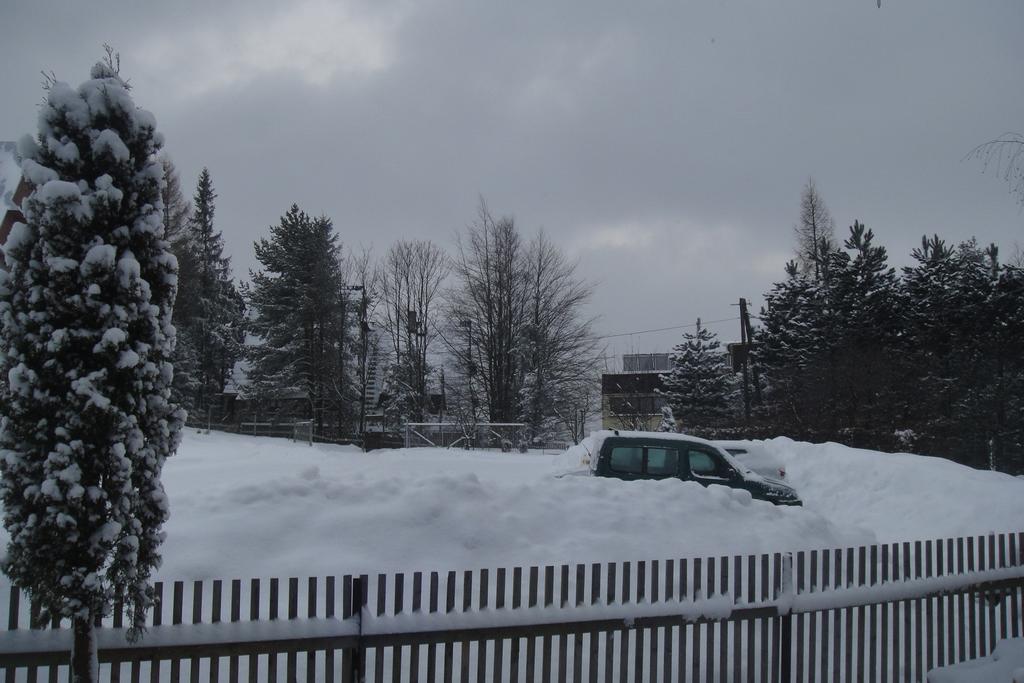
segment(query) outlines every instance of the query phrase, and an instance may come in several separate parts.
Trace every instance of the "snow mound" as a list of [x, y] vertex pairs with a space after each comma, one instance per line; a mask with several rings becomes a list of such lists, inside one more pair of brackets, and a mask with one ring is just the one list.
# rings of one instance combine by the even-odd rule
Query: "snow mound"
[[796, 489], [807, 507], [844, 526], [869, 528], [883, 541], [896, 541], [1017, 531], [1024, 530], [1024, 479], [997, 472], [978, 470], [941, 458], [900, 453], [892, 454], [852, 448], [835, 443], [806, 444], [782, 437], [758, 443], [773, 461], [781, 463], [785, 470], [787, 482]]
[[938, 668], [928, 672], [927, 680], [932, 683], [1024, 683], [1024, 639], [1017, 638], [1000, 641], [989, 656], [953, 665]]
[[426, 449], [361, 452], [357, 448], [293, 443], [285, 440], [186, 430], [179, 453], [168, 461], [162, 478], [172, 506], [159, 579], [186, 579], [302, 576], [397, 570], [452, 569], [760, 553], [1024, 529], [1024, 480], [975, 470], [933, 458], [862, 451], [833, 444], [811, 445], [780, 439], [756, 443], [767, 456], [786, 465], [788, 479], [806, 502], [804, 507], [779, 507], [752, 499], [747, 492], [674, 480], [629, 482], [588, 476], [592, 440], [557, 455]]

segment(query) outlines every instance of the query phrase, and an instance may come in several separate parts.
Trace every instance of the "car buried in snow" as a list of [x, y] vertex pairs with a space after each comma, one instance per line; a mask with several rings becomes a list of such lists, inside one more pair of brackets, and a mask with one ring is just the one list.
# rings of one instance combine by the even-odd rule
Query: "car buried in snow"
[[749, 491], [753, 498], [781, 505], [802, 505], [802, 501], [792, 487], [776, 479], [764, 476], [745, 468], [723, 449], [710, 441], [682, 434], [612, 430], [594, 433], [595, 451], [590, 458], [593, 475], [628, 480], [642, 480], [675, 478], [699, 483], [705, 486], [720, 485]]

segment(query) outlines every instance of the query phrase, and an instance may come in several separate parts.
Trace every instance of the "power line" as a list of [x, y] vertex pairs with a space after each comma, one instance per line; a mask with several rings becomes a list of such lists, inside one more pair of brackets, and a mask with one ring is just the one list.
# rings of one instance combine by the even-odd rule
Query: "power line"
[[[598, 336], [594, 340], [607, 339], [642, 334], [675, 330], [696, 327], [696, 323], [685, 324], [661, 328], [642, 330]], [[728, 322], [739, 320], [738, 316], [725, 319], [702, 321], [701, 324], [704, 325]]]

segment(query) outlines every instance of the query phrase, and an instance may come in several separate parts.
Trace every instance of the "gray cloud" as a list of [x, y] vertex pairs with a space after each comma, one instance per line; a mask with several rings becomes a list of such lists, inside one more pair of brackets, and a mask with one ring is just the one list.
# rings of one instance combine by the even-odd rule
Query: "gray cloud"
[[[504, 3], [500, 6], [451, 1], [342, 3], [315, 0], [298, 3], [176, 3], [153, 9], [111, 2], [59, 7], [38, 2], [9, 11], [3, 35], [10, 57], [0, 65], [5, 91], [0, 137], [15, 138], [32, 129], [42, 67], [77, 84], [105, 40], [120, 48], [139, 103], [154, 111], [187, 185], [207, 164], [219, 192], [218, 216], [239, 276], [255, 264], [250, 245], [292, 202], [332, 217], [346, 244], [373, 244], [379, 252], [398, 237], [429, 237], [451, 248], [453, 233], [473, 219], [478, 193], [486, 197], [494, 213], [512, 213], [527, 232], [542, 227], [581, 260], [581, 272], [598, 283], [592, 308], [608, 333], [729, 317], [739, 295], [757, 299], [779, 275], [789, 252], [801, 185], [813, 174], [841, 230], [858, 218], [874, 229], [898, 265], [925, 231], [957, 240], [973, 236], [1009, 247], [1021, 236], [1022, 217], [1004, 185], [962, 157], [975, 145], [1006, 130], [1024, 130], [1024, 94], [1017, 85], [1024, 52], [1019, 36], [1024, 10], [1020, 3], [886, 2], [880, 11], [868, 0], [839, 3], [698, 3], [624, 8], [618, 3]], [[612, 351], [667, 349], [677, 336], [673, 333], [614, 340]], [[731, 322], [721, 333], [736, 336]]]

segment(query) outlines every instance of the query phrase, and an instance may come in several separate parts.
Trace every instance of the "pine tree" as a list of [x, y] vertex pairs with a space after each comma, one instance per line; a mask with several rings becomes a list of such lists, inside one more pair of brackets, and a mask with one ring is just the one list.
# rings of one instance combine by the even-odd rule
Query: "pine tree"
[[698, 319], [695, 331], [684, 334], [682, 342], [675, 347], [671, 356], [672, 368], [669, 373], [662, 375], [663, 392], [675, 418], [681, 421], [684, 430], [715, 425], [731, 413], [731, 398], [734, 394], [734, 379], [716, 335], [705, 328]]
[[802, 273], [796, 261], [791, 261], [785, 266], [786, 279], [774, 285], [771, 291], [765, 295], [765, 304], [760, 314], [761, 326], [754, 337], [759, 344], [758, 357], [764, 388], [764, 403], [761, 410], [777, 427], [794, 436], [802, 436], [817, 409], [821, 385], [812, 380], [812, 372], [817, 372], [824, 334], [821, 327], [822, 297], [822, 285]]
[[197, 183], [193, 211], [186, 227], [186, 248], [196, 269], [195, 275], [196, 281], [187, 285], [195, 294], [195, 303], [190, 310], [190, 317], [180, 319], [190, 351], [196, 358], [196, 373], [190, 383], [196, 392], [189, 404], [204, 417], [212, 406], [216, 395], [222, 392], [231, 374], [231, 370], [242, 355], [245, 330], [245, 304], [231, 279], [230, 257], [224, 256], [224, 239], [213, 224], [216, 196], [209, 170], [204, 168]]
[[195, 412], [195, 398], [201, 391], [201, 380], [198, 355], [190, 324], [199, 314], [199, 268], [188, 230], [191, 214], [191, 204], [181, 191], [181, 181], [175, 166], [165, 152], [161, 158], [164, 184], [161, 192], [164, 206], [165, 235], [178, 262], [178, 293], [174, 308], [173, 321], [177, 331], [177, 339], [173, 357], [175, 372], [172, 388], [172, 396], [175, 403], [182, 406], [191, 413]]
[[[829, 317], [822, 324], [827, 334], [828, 405], [832, 416], [842, 422], [845, 428], [878, 429], [883, 427], [890, 432], [901, 425], [893, 422], [898, 417], [893, 410], [899, 374], [897, 361], [903, 327], [902, 322], [903, 309], [899, 285], [894, 269], [888, 266], [886, 248], [875, 244], [873, 232], [860, 222], [855, 221], [843, 245], [850, 253], [837, 251], [830, 255], [825, 312]], [[829, 426], [834, 430], [839, 427], [837, 421]]]
[[75, 90], [60, 81], [52, 84], [41, 112], [37, 140], [23, 140], [24, 172], [36, 187], [25, 203], [26, 223], [15, 226], [6, 245], [7, 270], [0, 275], [0, 334], [3, 350], [0, 372], [10, 380], [0, 388], [0, 407], [4, 416], [0, 437], [4, 523], [11, 537], [2, 569], [41, 607], [41, 621], [63, 616], [72, 620], [74, 636], [71, 666], [73, 681], [93, 681], [97, 668], [93, 622], [117, 600], [123, 601], [137, 630], [152, 599], [150, 576], [160, 561], [161, 528], [170, 510], [159, 479], [164, 461], [177, 448], [183, 413], [169, 400], [175, 333], [171, 318], [177, 283], [176, 262], [163, 237], [159, 149], [162, 143], [153, 115], [135, 107], [112, 51], [92, 68], [91, 78]]
[[677, 427], [671, 406], [665, 404], [661, 409], [661, 421], [657, 430], [660, 432], [675, 432]]
[[251, 362], [249, 394], [259, 399], [294, 390], [306, 397], [310, 415], [322, 432], [329, 408], [342, 411], [351, 397], [349, 372], [354, 371], [354, 364], [348, 362], [347, 329], [350, 319], [344, 306], [345, 286], [340, 263], [340, 249], [330, 218], [311, 218], [293, 204], [277, 226], [272, 226], [270, 238], [255, 242], [256, 255], [265, 270], [252, 274], [248, 300], [254, 314], [251, 326], [260, 343], [248, 348], [248, 355]]

